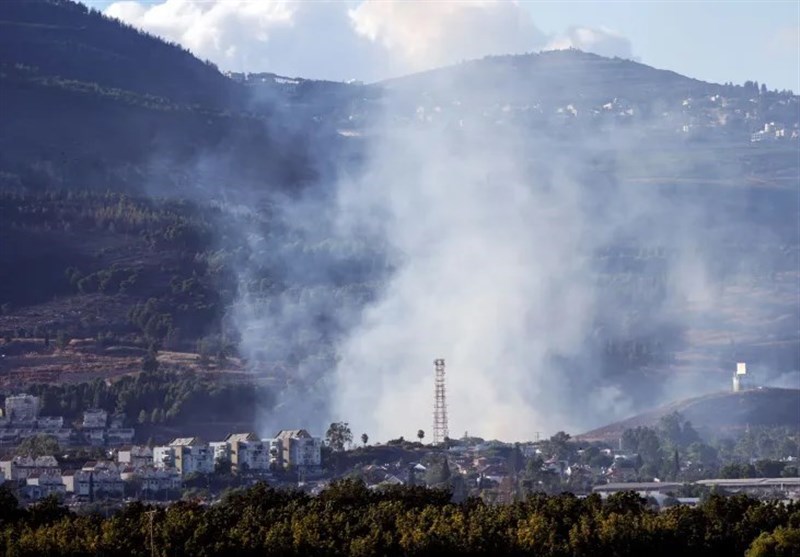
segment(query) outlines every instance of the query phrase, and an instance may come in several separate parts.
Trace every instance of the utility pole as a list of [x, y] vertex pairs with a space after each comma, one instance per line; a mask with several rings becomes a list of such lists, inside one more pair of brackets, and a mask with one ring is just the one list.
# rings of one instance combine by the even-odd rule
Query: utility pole
[[151, 557], [156, 557], [156, 554], [154, 542], [154, 521], [155, 515], [157, 511], [154, 509], [144, 513], [148, 516], [149, 522], [150, 548], [151, 548]]

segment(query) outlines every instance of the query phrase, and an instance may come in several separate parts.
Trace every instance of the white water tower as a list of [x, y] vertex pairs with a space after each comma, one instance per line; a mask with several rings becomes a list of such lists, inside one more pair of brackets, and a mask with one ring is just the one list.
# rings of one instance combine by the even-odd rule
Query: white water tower
[[732, 379], [733, 383], [733, 392], [740, 392], [744, 387], [744, 378], [746, 374], [746, 363], [742, 362], [737, 363], [735, 372]]

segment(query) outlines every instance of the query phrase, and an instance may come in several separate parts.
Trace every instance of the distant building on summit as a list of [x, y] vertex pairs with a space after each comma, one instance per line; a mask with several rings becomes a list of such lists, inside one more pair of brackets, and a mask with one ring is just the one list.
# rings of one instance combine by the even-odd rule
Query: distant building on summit
[[745, 389], [745, 381], [744, 381], [746, 374], [746, 363], [739, 362], [733, 375], [732, 380], [732, 388], [733, 392], [739, 392]]

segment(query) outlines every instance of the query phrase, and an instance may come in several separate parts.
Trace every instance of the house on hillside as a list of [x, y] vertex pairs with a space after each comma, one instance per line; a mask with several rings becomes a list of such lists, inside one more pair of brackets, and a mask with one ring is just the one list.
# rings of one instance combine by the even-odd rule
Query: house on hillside
[[83, 413], [82, 429], [102, 429], [106, 427], [108, 418], [108, 414], [105, 410], [99, 409], [88, 409]]
[[121, 476], [120, 469], [115, 463], [104, 461], [90, 461], [85, 464], [81, 470], [66, 471], [63, 476], [66, 492], [84, 500], [119, 499], [123, 497], [125, 484]]
[[276, 434], [275, 439], [280, 443], [283, 465], [289, 467], [302, 471], [315, 471], [321, 468], [321, 457], [322, 439], [311, 436], [307, 430], [303, 429], [296, 430], [281, 430]]
[[33, 473], [27, 477], [23, 492], [28, 499], [36, 501], [51, 495], [62, 497], [66, 495], [66, 487], [62, 480], [60, 472], [51, 471], [53, 472]]
[[117, 463], [131, 466], [135, 468], [149, 466], [153, 466], [153, 451], [150, 447], [135, 445], [121, 448], [117, 453], [116, 459]]
[[188, 438], [177, 438], [172, 441], [169, 446], [172, 450], [172, 457], [174, 465], [182, 477], [195, 473], [206, 474], [211, 474], [214, 470], [214, 459], [212, 449], [198, 437], [190, 437]]
[[176, 491], [181, 489], [182, 485], [182, 480], [179, 472], [175, 469], [159, 469], [150, 466], [136, 469], [129, 467], [124, 468], [121, 472], [121, 479], [126, 482], [139, 482], [141, 491], [147, 494], [155, 494], [166, 491]]
[[274, 465], [279, 467], [278, 460], [280, 452], [276, 450], [272, 440], [261, 440], [254, 432], [229, 434], [225, 439], [229, 452], [232, 468], [239, 472], [268, 472]]
[[153, 466], [159, 469], [168, 469], [173, 468], [177, 470], [182, 477], [194, 473], [209, 474], [214, 471], [214, 456], [211, 447], [198, 437], [189, 437], [187, 438], [176, 438], [166, 446], [158, 446], [153, 448]]
[[7, 396], [5, 402], [5, 416], [7, 420], [13, 423], [21, 424], [25, 423], [32, 424], [36, 422], [41, 407], [39, 397], [26, 394]]
[[35, 458], [29, 457], [16, 456], [11, 458], [0, 461], [0, 467], [6, 479], [14, 481], [21, 480], [25, 480], [32, 475], [37, 474], [52, 474], [60, 472], [57, 460], [52, 456], [43, 456]]

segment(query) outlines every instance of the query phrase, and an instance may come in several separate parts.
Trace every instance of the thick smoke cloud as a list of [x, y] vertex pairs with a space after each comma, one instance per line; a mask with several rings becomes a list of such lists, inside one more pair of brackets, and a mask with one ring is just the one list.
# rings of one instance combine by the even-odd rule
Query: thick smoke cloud
[[[432, 359], [443, 356], [448, 361], [448, 390], [452, 435], [466, 431], [488, 437], [526, 440], [561, 429], [575, 432], [621, 418], [656, 403], [723, 388], [728, 383], [718, 361], [703, 363], [661, 362], [649, 366], [604, 361], [604, 340], [654, 338], [695, 357], [705, 358], [702, 335], [713, 334], [733, 308], [756, 316], [770, 313], [756, 296], [742, 296], [741, 267], [726, 268], [724, 281], [714, 274], [728, 241], [737, 241], [736, 223], [709, 226], [713, 211], [734, 212], [743, 200], [736, 191], [727, 192], [727, 209], [701, 198], [682, 198], [652, 185], [624, 184], [623, 167], [638, 165], [636, 148], [653, 129], [653, 121], [598, 131], [565, 144], [552, 140], [553, 126], [564, 125], [557, 113], [534, 127], [499, 106], [495, 112], [465, 111], [476, 99], [447, 81], [439, 80], [422, 95], [401, 88], [384, 100], [383, 111], [370, 127], [362, 165], [306, 191], [304, 197], [279, 203], [282, 219], [305, 247], [304, 254], [280, 253], [268, 241], [253, 250], [255, 263], [275, 258], [293, 280], [311, 282], [307, 288], [257, 300], [243, 295], [232, 318], [243, 332], [241, 347], [252, 361], [260, 351], [279, 361], [308, 346], [327, 346], [311, 358], [303, 358], [283, 392], [284, 406], [264, 418], [266, 432], [288, 419], [320, 431], [332, 420], [342, 420], [380, 441], [428, 428], [432, 403]], [[343, 262], [377, 261], [377, 281], [365, 289], [330, 289]], [[337, 331], [329, 345], [318, 322], [322, 314], [334, 322]], [[324, 244], [335, 256], [324, 263], [307, 256]], [[740, 168], [714, 169], [716, 178], [738, 175]], [[611, 169], [598, 169], [597, 160], [613, 161]], [[447, 106], [431, 99], [462, 99]], [[739, 254], [734, 265], [751, 264]], [[705, 364], [713, 374], [696, 373]], [[692, 373], [671, 375], [686, 366]], [[245, 277], [257, 264], [243, 269]], [[646, 169], [657, 175], [663, 168]]]
[[[339, 232], [371, 230], [388, 243], [395, 272], [339, 348], [332, 414], [379, 439], [405, 435], [428, 425], [432, 403], [432, 358], [447, 358], [451, 426], [481, 435], [510, 439], [533, 439], [537, 432], [574, 431], [593, 422], [623, 417], [635, 409], [635, 392], [609, 380], [590, 341], [606, 311], [597, 284], [597, 250], [631, 233], [643, 234], [642, 242], [664, 242], [668, 231], [642, 228], [663, 202], [656, 193], [620, 191], [611, 204], [578, 180], [574, 171], [592, 157], [592, 146], [572, 144], [570, 156], [560, 152], [538, 131], [473, 115], [468, 122], [450, 117], [446, 108], [419, 106], [416, 121], [389, 111], [381, 127], [383, 136], [371, 146], [368, 168], [360, 179], [339, 184]], [[671, 283], [681, 295], [698, 287], [680, 282], [687, 273], [676, 267]], [[433, 96], [463, 97], [464, 93], [441, 83]], [[531, 169], [534, 159], [549, 159], [541, 175]], [[626, 137], [608, 137], [622, 150]]]
[[414, 2], [369, 0], [350, 11], [355, 32], [384, 47], [394, 68], [401, 73], [424, 70], [489, 55], [527, 52], [539, 49], [546, 41], [546, 37], [535, 25], [527, 8], [513, 2], [486, 0], [475, 2]]
[[[239, 298], [227, 316], [252, 371], [277, 381], [281, 404], [263, 415], [261, 433], [267, 436], [284, 427], [306, 427], [321, 433], [331, 421], [342, 420], [379, 441], [429, 428], [432, 403], [432, 359], [446, 358], [452, 434], [469, 433], [512, 440], [565, 430], [575, 432], [641, 411], [654, 403], [717, 389], [728, 383], [727, 373], [720, 375], [719, 353], [694, 348], [733, 340], [720, 332], [741, 314], [766, 327], [773, 308], [763, 302], [783, 299], [766, 287], [751, 297], [744, 276], [760, 264], [743, 254], [725, 254], [731, 243], [751, 241], [774, 244], [773, 237], [755, 238], [754, 229], [711, 216], [734, 215], [750, 201], [742, 188], [694, 196], [690, 185], [678, 192], [661, 190], [650, 178], [681, 175], [680, 159], [655, 156], [647, 144], [654, 137], [673, 136], [679, 126], [658, 103], [642, 106], [607, 97], [593, 106], [581, 105], [593, 86], [582, 71], [566, 72], [577, 80], [552, 96], [534, 94], [537, 76], [524, 73], [525, 61], [512, 58], [484, 61], [486, 72], [461, 66], [439, 73], [436, 80], [388, 84], [389, 93], [373, 101], [353, 100], [336, 150], [323, 141], [310, 148], [323, 172], [317, 182], [290, 198], [261, 199], [258, 193], [208, 188], [241, 228], [243, 240], [230, 264], [237, 271]], [[596, 49], [607, 55], [629, 56], [630, 44], [610, 31], [573, 28], [560, 38], [544, 37], [516, 3], [363, 3], [348, 11], [338, 3], [248, 3], [244, 19], [233, 2], [188, 3], [169, 0], [151, 7], [115, 4], [109, 11], [188, 45], [202, 56], [247, 62], [241, 69], [299, 73], [274, 64], [312, 68], [328, 62], [332, 72], [405, 72], [481, 54], [536, 47]], [[641, 358], [641, 346], [663, 343], [659, 356], [680, 352], [682, 361], [608, 362], [621, 343], [628, 357]], [[704, 174], [716, 181], [737, 180], [743, 170], [728, 161], [723, 169], [710, 160]], [[333, 14], [339, 50], [329, 50], [326, 41], [314, 41], [326, 13]], [[480, 89], [509, 66], [516, 79], [488, 95]], [[209, 156], [197, 165], [202, 175], [211, 169], [230, 168], [224, 183], [236, 183], [236, 170]], [[298, 126], [291, 111], [271, 114], [269, 126]], [[582, 129], [574, 122], [595, 110], [594, 122], [612, 121]], [[558, 52], [542, 63], [558, 72]], [[750, 330], [736, 337], [749, 342], [763, 331]], [[483, 40], [479, 30], [509, 36]], [[358, 164], [343, 163], [351, 149]]]
[[104, 12], [108, 15], [182, 45], [200, 58], [212, 61], [226, 71], [267, 71], [285, 75], [337, 80], [359, 78], [365, 68], [375, 68], [377, 51], [369, 48], [369, 42], [353, 32], [345, 5], [338, 2], [309, 2], [266, 0], [213, 0], [202, 2], [187, 0], [168, 0], [153, 4], [127, 0], [111, 4]]
[[624, 38], [606, 29], [570, 28], [563, 36], [551, 37], [536, 27], [529, 6], [501, 0], [483, 0], [475, 2], [412, 2], [401, 0], [366, 0], [350, 8], [344, 2], [313, 2], [262, 0], [212, 0], [201, 2], [186, 0], [165, 0], [155, 3], [124, 0], [111, 4], [106, 10], [106, 14], [184, 46], [201, 58], [213, 61], [226, 71], [267, 71], [283, 75], [320, 79], [373, 81], [490, 55], [528, 52], [549, 49], [577, 48], [598, 54], [631, 57], [630, 43]]

